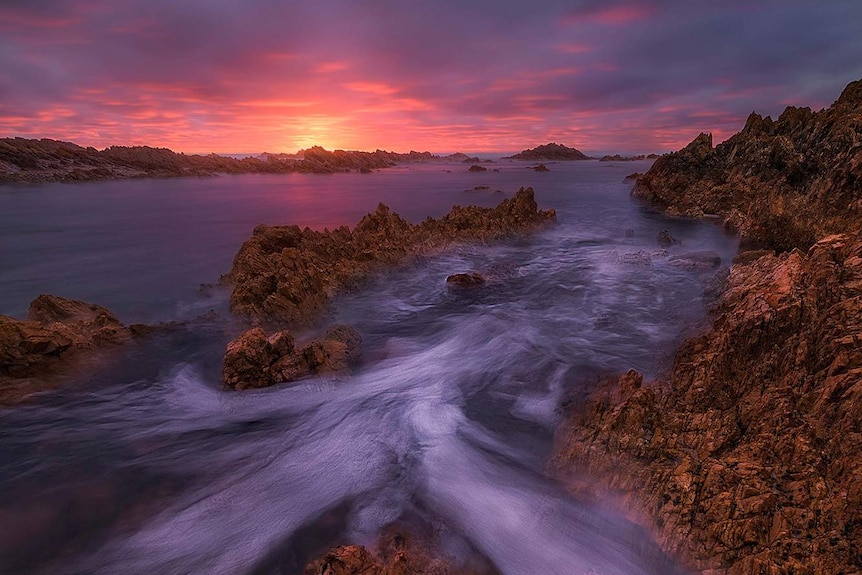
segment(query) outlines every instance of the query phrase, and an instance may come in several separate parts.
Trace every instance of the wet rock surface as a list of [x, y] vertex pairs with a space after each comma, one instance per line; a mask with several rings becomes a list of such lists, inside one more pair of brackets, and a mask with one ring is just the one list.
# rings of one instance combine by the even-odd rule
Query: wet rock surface
[[512, 198], [503, 200], [496, 208], [454, 206], [447, 215], [439, 219], [429, 218], [417, 225], [408, 222], [382, 204], [372, 213], [367, 215], [351, 230], [345, 226], [332, 231], [319, 232], [294, 226], [258, 226], [250, 239], [243, 244], [226, 279], [233, 287], [230, 303], [233, 312], [254, 323], [275, 326], [309, 325], [326, 309], [332, 297], [338, 293], [355, 287], [375, 272], [406, 261], [415, 256], [435, 252], [459, 242], [487, 242], [541, 228], [556, 218], [553, 210], [543, 211], [538, 209], [532, 188], [521, 188]]
[[399, 533], [382, 535], [373, 553], [362, 545], [346, 545], [333, 548], [322, 557], [309, 563], [304, 570], [304, 575], [498, 575], [496, 571], [482, 561], [473, 561], [468, 564], [462, 564], [447, 557], [436, 545], [421, 537]]
[[753, 248], [764, 248], [788, 251], [794, 248], [807, 249], [817, 240], [829, 234], [858, 231], [862, 223], [862, 79], [848, 85], [839, 98], [830, 108], [817, 112], [804, 108], [789, 107], [775, 120], [752, 113], [741, 131], [713, 149], [711, 134], [702, 134], [680, 151], [660, 157], [637, 182], [632, 193], [661, 205], [671, 214], [699, 217], [717, 213], [728, 227], [739, 231], [744, 245]]
[[125, 326], [106, 308], [85, 302], [48, 295], [39, 295], [30, 305], [27, 320], [20, 320], [0, 315], [0, 404], [9, 404], [19, 401], [32, 393], [46, 389], [52, 383], [50, 376], [56, 375], [98, 351], [123, 343], [132, 337], [130, 330]]
[[451, 275], [446, 278], [447, 285], [451, 288], [468, 288], [477, 287], [486, 284], [486, 278], [478, 273], [472, 272], [470, 273], [460, 273]]
[[768, 573], [855, 573], [862, 567], [862, 238], [855, 235], [828, 236], [805, 252], [766, 253], [735, 263], [715, 308], [713, 328], [682, 345], [668, 380], [646, 384], [636, 371], [602, 383], [586, 401], [574, 402], [570, 421], [562, 427], [552, 468], [578, 489], [590, 488], [623, 496], [631, 507], [655, 527], [665, 548], [682, 556], [697, 571], [741, 575]]
[[291, 333], [283, 329], [268, 336], [261, 327], [256, 327], [244, 332], [228, 344], [224, 359], [222, 379], [225, 386], [236, 390], [259, 388], [294, 381], [314, 374], [327, 373], [345, 373], [360, 360], [362, 338], [354, 328], [344, 325], [335, 325], [326, 330], [323, 335], [298, 348]]

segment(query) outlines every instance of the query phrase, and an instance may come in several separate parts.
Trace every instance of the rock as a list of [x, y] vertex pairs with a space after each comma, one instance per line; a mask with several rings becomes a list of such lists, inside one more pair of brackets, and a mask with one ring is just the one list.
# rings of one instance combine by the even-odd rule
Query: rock
[[662, 230], [657, 236], [657, 240], [659, 244], [664, 247], [668, 247], [679, 243], [679, 241], [672, 237], [667, 230]]
[[806, 250], [819, 238], [836, 233], [858, 232], [862, 227], [862, 108], [852, 96], [862, 89], [862, 79], [850, 84], [831, 107], [816, 113], [807, 108], [788, 107], [777, 120], [752, 113], [741, 131], [714, 148], [710, 134], [701, 134], [683, 150], [660, 157], [633, 188], [632, 194], [652, 201], [677, 214], [698, 217], [708, 214], [717, 214], [724, 218], [727, 228], [739, 231], [744, 248], [789, 251], [795, 248]]
[[358, 362], [361, 356], [361, 336], [354, 328], [344, 325], [338, 325], [329, 328], [321, 337], [313, 340], [301, 348], [297, 348], [290, 332], [283, 330], [268, 336], [262, 328], [256, 327], [244, 332], [228, 344], [223, 362], [222, 381], [226, 387], [239, 390], [266, 387], [280, 383], [291, 382], [314, 374], [346, 372]]
[[373, 173], [373, 170], [367, 167], [363, 167], [359, 169], [359, 173], [364, 174], [368, 174]]
[[479, 165], [473, 164], [475, 165], [471, 165], [467, 172], [484, 172], [488, 169], [484, 167]]
[[23, 321], [0, 315], [0, 403], [5, 404], [15, 403], [34, 393], [54, 386], [58, 382], [55, 376], [73, 371], [81, 366], [84, 360], [95, 358], [99, 352], [128, 341], [131, 336], [130, 330], [126, 327], [106, 308], [85, 302], [47, 295], [40, 295], [30, 304], [28, 319]]
[[668, 261], [669, 265], [689, 269], [709, 269], [716, 268], [721, 265], [721, 258], [717, 253], [710, 251], [699, 251], [697, 252], [691, 252], [679, 255], [671, 256]]
[[532, 168], [534, 171], [539, 172], [546, 172], [550, 171], [545, 164], [540, 164]]
[[437, 220], [430, 218], [418, 225], [410, 224], [381, 203], [376, 211], [365, 216], [352, 231], [345, 226], [329, 232], [319, 232], [292, 226], [274, 227], [259, 225], [238, 252], [226, 281], [234, 286], [230, 300], [231, 309], [241, 317], [273, 328], [300, 325], [310, 325], [327, 306], [333, 295], [358, 285], [370, 275], [419, 255], [439, 251], [459, 242], [487, 242], [535, 230], [555, 220], [554, 210], [539, 211], [531, 188], [522, 188], [511, 198], [505, 199], [495, 208], [453, 206], [449, 214]]
[[461, 288], [470, 288], [479, 286], [486, 283], [486, 279], [478, 273], [473, 272], [471, 273], [462, 273], [451, 275], [446, 278], [447, 285], [450, 287]]
[[550, 143], [545, 145], [541, 145], [535, 148], [523, 150], [519, 153], [503, 159], [527, 160], [532, 161], [544, 160], [557, 161], [587, 160], [592, 159], [576, 149], [554, 143]]
[[600, 384], [585, 401], [573, 402], [569, 422], [561, 428], [552, 469], [571, 482], [575, 470], [593, 478], [592, 489], [625, 495], [628, 506], [650, 518], [664, 548], [683, 557], [696, 572], [753, 575], [764, 573], [857, 573], [862, 549], [862, 348], [862, 236], [845, 234], [826, 237], [805, 253], [763, 254], [734, 263], [713, 312], [713, 326], [705, 333], [686, 342], [677, 354], [668, 382], [646, 383], [636, 371]]
[[623, 181], [626, 182], [637, 182], [644, 174], [639, 172], [635, 172], [626, 176]]
[[497, 571], [480, 558], [476, 558], [471, 562], [456, 561], [440, 548], [440, 542], [399, 532], [382, 534], [373, 553], [363, 546], [357, 545], [348, 545], [337, 547], [326, 553], [323, 557], [308, 564], [303, 572], [306, 575], [496, 575]]
[[382, 566], [363, 546], [355, 545], [349, 545], [335, 548], [331, 550], [322, 558], [307, 565], [304, 571], [304, 575], [379, 575], [382, 571]]

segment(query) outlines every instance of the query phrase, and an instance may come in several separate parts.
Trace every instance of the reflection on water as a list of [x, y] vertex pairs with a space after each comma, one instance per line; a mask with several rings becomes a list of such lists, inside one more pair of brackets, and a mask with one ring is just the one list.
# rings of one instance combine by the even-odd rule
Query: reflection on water
[[[299, 223], [351, 217], [379, 183], [383, 200], [417, 220], [426, 212], [441, 214], [452, 202], [475, 203], [479, 183], [491, 188], [479, 201], [496, 202], [492, 190], [532, 183], [543, 206], [558, 208], [559, 225], [538, 235], [495, 246], [467, 246], [380, 277], [361, 292], [340, 298], [329, 319], [354, 324], [363, 335], [365, 363], [353, 377], [318, 379], [255, 392], [225, 393], [216, 387], [221, 355], [230, 327], [216, 321], [192, 331], [166, 334], [129, 349], [124, 364], [102, 373], [82, 391], [56, 393], [34, 405], [0, 412], [3, 451], [0, 472], [0, 561], [13, 573], [296, 573], [307, 556], [338, 540], [371, 543], [382, 527], [402, 517], [419, 517], [438, 525], [451, 553], [480, 552], [503, 574], [670, 573], [675, 569], [640, 529], [611, 512], [573, 498], [542, 473], [562, 396], [595, 373], [633, 368], [654, 374], [668, 366], [669, 353], [685, 329], [703, 316], [701, 293], [705, 272], [670, 266], [667, 255], [711, 248], [727, 260], [735, 245], [714, 226], [662, 219], [631, 203], [621, 177], [638, 166], [551, 165], [552, 173], [524, 177], [520, 163], [482, 178], [432, 167], [384, 174], [109, 183], [117, 196], [129, 185], [137, 207], [129, 212], [129, 241], [164, 209], [134, 194], [135, 186], [167, 186], [159, 198], [169, 197], [188, 213], [191, 229], [146, 240], [172, 244], [181, 234], [201, 238], [171, 260], [179, 269], [157, 272], [176, 304], [191, 287], [227, 270], [230, 257], [252, 226], [220, 243], [206, 241], [251, 219], [278, 224], [276, 204], [290, 201], [295, 179], [304, 198]], [[492, 279], [484, 289], [453, 294], [444, 287], [446, 274], [477, 270]], [[250, 199], [244, 203], [215, 191], [200, 220], [192, 216], [202, 186], [213, 181], [216, 190], [232, 181]], [[169, 313], [143, 280], [118, 301], [144, 301], [141, 315]], [[658, 253], [656, 234], [666, 228], [683, 243], [668, 254]], [[217, 260], [221, 267], [208, 275], [180, 260], [187, 257]], [[128, 279], [105, 275], [105, 293], [129, 288]], [[623, 255], [643, 250], [656, 252], [649, 263], [630, 264]], [[84, 269], [63, 269], [74, 285], [89, 286]], [[99, 256], [79, 242], [69, 262]], [[94, 194], [91, 190], [66, 186], [62, 193]], [[10, 274], [26, 275], [28, 266], [20, 261]], [[162, 251], [144, 258], [155, 268]], [[60, 281], [44, 290], [65, 294]], [[16, 299], [19, 284], [4, 288]], [[80, 223], [80, 236], [96, 222]], [[48, 267], [65, 266], [56, 256]], [[57, 193], [50, 185], [36, 193]], [[116, 253], [112, 265], [124, 265]]]

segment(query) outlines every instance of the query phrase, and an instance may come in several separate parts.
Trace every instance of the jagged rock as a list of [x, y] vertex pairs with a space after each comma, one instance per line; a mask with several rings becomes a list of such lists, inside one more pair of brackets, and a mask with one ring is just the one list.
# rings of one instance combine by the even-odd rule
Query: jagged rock
[[297, 348], [290, 332], [283, 330], [268, 336], [262, 328], [256, 327], [244, 332], [228, 344], [224, 358], [222, 380], [226, 387], [239, 390], [266, 387], [279, 383], [290, 382], [314, 374], [348, 371], [361, 357], [361, 336], [354, 328], [344, 325], [338, 325], [329, 328], [321, 337], [313, 340], [301, 348]]
[[234, 260], [233, 267], [226, 281], [234, 286], [229, 303], [235, 313], [252, 321], [274, 326], [309, 325], [327, 306], [332, 296], [359, 283], [373, 273], [421, 254], [439, 251], [457, 242], [491, 241], [542, 227], [555, 219], [554, 210], [541, 211], [536, 204], [532, 188], [522, 188], [511, 198], [503, 200], [496, 208], [464, 207], [456, 206], [443, 218], [426, 220], [418, 225], [410, 224], [381, 203], [376, 211], [365, 216], [352, 231], [345, 226], [329, 232], [319, 232], [292, 226], [257, 226], [251, 238], [244, 243]]
[[764, 254], [734, 264], [715, 308], [713, 328], [685, 343], [677, 354], [669, 382], [646, 383], [635, 371], [600, 386], [587, 402], [578, 402], [569, 422], [561, 430], [553, 467], [563, 477], [579, 470], [596, 481], [592, 488], [626, 494], [629, 506], [651, 518], [665, 548], [684, 557], [696, 571], [734, 575], [758, 575], [764, 573], [857, 573], [862, 559], [862, 359], [862, 238], [855, 234], [826, 237], [805, 253]]
[[635, 172], [626, 176], [623, 181], [626, 182], [637, 182], [644, 174], [639, 172]]
[[479, 165], [473, 164], [475, 165], [471, 165], [469, 169], [468, 167], [468, 172], [484, 172], [488, 169], [484, 167]]
[[679, 243], [667, 230], [662, 230], [657, 236], [657, 240], [660, 245], [664, 247], [668, 247]]
[[728, 228], [739, 232], [744, 246], [788, 251], [794, 248], [807, 249], [819, 238], [834, 233], [856, 232], [862, 227], [862, 103], [857, 96], [862, 90], [862, 79], [848, 85], [839, 98], [830, 108], [816, 113], [807, 108], [788, 107], [776, 121], [753, 112], [740, 132], [713, 148], [711, 134], [701, 134], [683, 150], [660, 157], [636, 184], [632, 193], [660, 204], [670, 213], [698, 217], [708, 214], [720, 214]]
[[479, 286], [486, 283], [486, 279], [481, 275], [472, 271], [471, 273], [462, 273], [450, 275], [446, 278], [447, 285], [450, 287], [459, 288], [470, 288]]
[[546, 172], [550, 171], [545, 164], [540, 164], [532, 168], [534, 171], [539, 172]]
[[474, 560], [472, 564], [464, 564], [453, 560], [440, 549], [438, 543], [397, 532], [381, 535], [373, 554], [362, 545], [347, 545], [333, 548], [321, 558], [311, 562], [304, 569], [304, 575], [498, 575], [494, 569], [481, 560]]

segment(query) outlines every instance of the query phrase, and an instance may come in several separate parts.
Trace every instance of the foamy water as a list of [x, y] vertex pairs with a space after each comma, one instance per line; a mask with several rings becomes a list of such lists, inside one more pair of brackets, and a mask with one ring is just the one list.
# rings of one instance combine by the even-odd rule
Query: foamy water
[[[679, 569], [654, 546], [648, 533], [608, 508], [576, 499], [543, 473], [562, 401], [598, 374], [635, 368], [653, 375], [667, 368], [677, 341], [703, 318], [702, 290], [709, 273], [672, 266], [668, 256], [705, 249], [717, 250], [727, 262], [735, 242], [708, 224], [663, 219], [629, 200], [622, 176], [640, 166], [592, 164], [553, 164], [551, 174], [524, 177], [520, 164], [480, 178], [430, 167], [376, 175], [384, 194], [400, 200], [438, 188], [426, 211], [445, 213], [447, 204], [475, 201], [474, 184], [492, 186], [477, 202], [497, 203], [492, 190], [532, 183], [542, 206], [558, 208], [559, 224], [541, 234], [493, 246], [467, 246], [384, 275], [359, 292], [339, 298], [328, 320], [353, 324], [363, 336], [364, 363], [353, 376], [317, 378], [255, 392], [221, 392], [217, 381], [223, 345], [237, 329], [227, 320], [212, 320], [188, 332], [165, 334], [129, 348], [123, 360], [74, 389], [48, 395], [36, 404], [0, 412], [3, 450], [0, 475], [0, 561], [10, 573], [299, 573], [308, 557], [339, 541], [372, 544], [383, 527], [407, 519], [433, 525], [446, 551], [458, 560], [480, 553], [503, 574], [656, 574]], [[186, 293], [206, 278], [179, 268], [163, 277], [175, 282], [173, 309], [140, 288], [141, 314], [192, 313], [205, 305]], [[374, 183], [366, 175], [303, 177], [299, 191], [315, 187], [347, 200]], [[486, 287], [472, 292], [449, 292], [446, 275], [475, 270], [492, 278]], [[338, 220], [335, 200], [321, 195], [303, 207], [307, 215], [329, 209], [326, 219]], [[260, 204], [243, 213], [241, 201], [220, 206], [239, 221], [259, 215]], [[655, 236], [666, 228], [683, 243], [661, 253]], [[239, 246], [208, 246], [212, 260], [223, 261]], [[258, 192], [256, 198], [276, 212], [280, 195]], [[625, 255], [652, 251], [650, 265], [635, 264]], [[215, 233], [205, 221], [196, 223], [198, 238]], [[223, 309], [223, 294], [204, 303]], [[77, 246], [76, 262], [86, 257], [87, 247]], [[193, 258], [207, 257], [206, 242]]]

